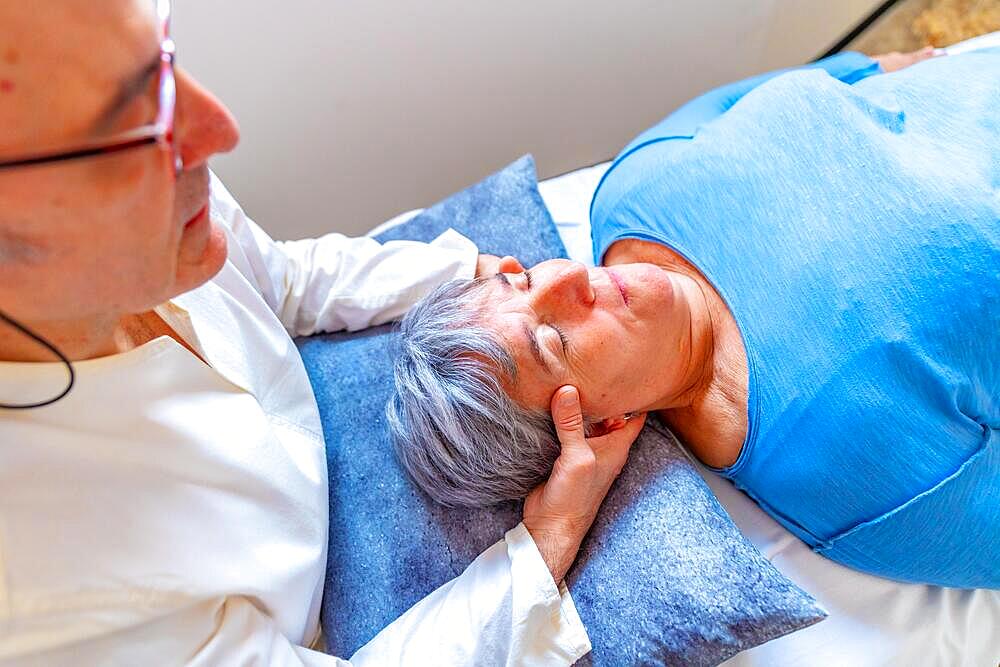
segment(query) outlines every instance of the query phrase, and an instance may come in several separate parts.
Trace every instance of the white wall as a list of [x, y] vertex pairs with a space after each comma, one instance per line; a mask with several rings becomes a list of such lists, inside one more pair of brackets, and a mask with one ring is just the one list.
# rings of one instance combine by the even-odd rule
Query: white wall
[[238, 150], [212, 164], [254, 218], [278, 238], [293, 238], [335, 231], [358, 234], [398, 212], [428, 204], [484, 176], [526, 152], [534, 153], [542, 178], [609, 158], [630, 138], [693, 95], [726, 81], [816, 57], [877, 5], [880, 0], [615, 0], [600, 2], [573, 0], [496, 1], [314, 0], [175, 0], [174, 30], [181, 64], [223, 99], [241, 122], [243, 138]]

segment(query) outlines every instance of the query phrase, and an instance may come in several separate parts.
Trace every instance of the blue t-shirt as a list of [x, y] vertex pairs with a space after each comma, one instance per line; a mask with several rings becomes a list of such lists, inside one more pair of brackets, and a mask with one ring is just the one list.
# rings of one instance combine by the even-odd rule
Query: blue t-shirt
[[963, 587], [1000, 587], [1000, 49], [929, 60], [896, 73], [877, 76], [877, 64], [858, 54], [840, 55], [806, 69], [759, 77], [704, 95], [643, 134], [627, 147], [600, 183], [591, 207], [595, 258], [600, 259], [611, 244], [624, 237], [651, 240], [673, 248], [698, 267], [726, 301], [740, 329], [749, 361], [748, 433], [737, 463], [722, 471], [787, 528], [818, 551], [855, 568], [896, 579]]

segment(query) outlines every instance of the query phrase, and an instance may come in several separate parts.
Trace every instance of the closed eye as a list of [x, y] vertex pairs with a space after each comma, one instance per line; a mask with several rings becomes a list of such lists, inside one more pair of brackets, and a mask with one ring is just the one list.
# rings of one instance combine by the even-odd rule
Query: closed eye
[[562, 344], [563, 351], [565, 352], [567, 348], [568, 344], [568, 339], [561, 329], [555, 325], [549, 324], [550, 327], [556, 331], [559, 337]]
[[[556, 326], [552, 324], [547, 324], [556, 332], [560, 339], [563, 352], [565, 354], [568, 344], [568, 339], [564, 332]], [[532, 279], [530, 270], [526, 269], [523, 273], [527, 290], [532, 289]]]
[[[564, 332], [555, 325], [551, 324], [548, 324], [558, 335], [560, 339], [564, 354], [568, 345], [568, 339]], [[530, 270], [525, 269], [523, 272], [527, 289], [530, 290], [532, 287], [532, 280]]]

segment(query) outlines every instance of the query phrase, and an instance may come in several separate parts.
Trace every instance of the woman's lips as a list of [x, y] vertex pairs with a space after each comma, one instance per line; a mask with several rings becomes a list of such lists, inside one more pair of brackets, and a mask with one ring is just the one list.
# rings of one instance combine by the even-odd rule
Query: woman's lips
[[617, 287], [622, 297], [625, 306], [628, 307], [629, 301], [628, 292], [624, 280], [616, 273], [609, 269], [605, 269], [608, 275]]

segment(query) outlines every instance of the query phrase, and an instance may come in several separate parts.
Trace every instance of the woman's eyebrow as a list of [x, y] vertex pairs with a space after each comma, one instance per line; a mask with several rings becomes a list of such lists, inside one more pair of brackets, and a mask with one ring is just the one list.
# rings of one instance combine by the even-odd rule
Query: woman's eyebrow
[[92, 126], [92, 131], [95, 135], [108, 128], [119, 114], [138, 96], [146, 91], [149, 80], [160, 71], [161, 63], [161, 57], [158, 52], [155, 57], [138, 71], [121, 82], [115, 95]]

